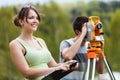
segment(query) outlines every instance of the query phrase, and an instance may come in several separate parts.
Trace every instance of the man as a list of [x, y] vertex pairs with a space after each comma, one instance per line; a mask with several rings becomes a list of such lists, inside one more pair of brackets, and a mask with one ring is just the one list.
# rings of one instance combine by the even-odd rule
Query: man
[[[87, 46], [85, 45], [86, 43], [86, 37], [85, 37], [87, 33], [87, 29], [86, 24], [88, 21], [88, 17], [84, 16], [78, 16], [73, 23], [73, 29], [75, 33], [75, 37], [74, 38], [66, 39], [68, 40], [63, 40], [60, 44], [60, 62], [68, 61], [69, 60], [77, 60], [79, 63], [79, 68], [75, 71], [74, 71], [67, 75], [63, 78], [60, 80], [82, 80], [84, 74], [86, 62], [87, 60], [86, 55], [87, 57]], [[96, 67], [98, 72], [101, 73], [103, 73], [103, 70], [104, 66], [102, 61], [100, 57], [99, 59], [96, 63]]]

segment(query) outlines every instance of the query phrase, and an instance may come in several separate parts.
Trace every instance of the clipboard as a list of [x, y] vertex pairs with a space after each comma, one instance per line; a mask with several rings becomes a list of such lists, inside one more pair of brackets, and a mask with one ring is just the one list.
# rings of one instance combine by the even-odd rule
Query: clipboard
[[53, 72], [52, 73], [47, 75], [47, 76], [42, 79], [43, 80], [59, 80], [74, 70], [71, 69], [73, 66], [74, 68], [77, 63], [78, 62], [72, 62], [70, 65], [70, 70], [66, 71], [61, 70], [57, 70]]

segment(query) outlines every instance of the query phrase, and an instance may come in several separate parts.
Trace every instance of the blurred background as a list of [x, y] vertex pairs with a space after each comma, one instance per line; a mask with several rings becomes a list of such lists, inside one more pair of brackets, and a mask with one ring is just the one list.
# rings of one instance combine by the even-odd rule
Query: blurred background
[[42, 21], [39, 26], [37, 32], [33, 33], [35, 34], [35, 36], [43, 38], [45, 40], [48, 47], [56, 61], [59, 62], [59, 47], [60, 43], [63, 39], [67, 39], [74, 36], [74, 33], [72, 29], [72, 23], [74, 19], [78, 16], [82, 15], [87, 16], [99, 16], [103, 25], [104, 34], [105, 42], [105, 51], [104, 51], [107, 61], [108, 59], [109, 64], [114, 72], [120, 72], [120, 62], [119, 64], [120, 58], [120, 1], [113, 0], [0, 0], [0, 80], [22, 80], [22, 76], [18, 71], [13, 63], [10, 57], [9, 48], [9, 42], [15, 38], [20, 34], [20, 28], [15, 26], [12, 21], [14, 16], [17, 14], [21, 7], [27, 4], [29, 4], [33, 6], [42, 14], [44, 14], [42, 17]]

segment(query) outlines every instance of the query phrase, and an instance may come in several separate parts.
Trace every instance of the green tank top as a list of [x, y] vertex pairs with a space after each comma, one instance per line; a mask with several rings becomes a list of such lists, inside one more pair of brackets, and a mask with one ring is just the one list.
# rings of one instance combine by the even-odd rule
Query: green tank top
[[[32, 48], [28, 46], [29, 45], [22, 40], [23, 39], [17, 38], [18, 42], [24, 47], [26, 51], [25, 58], [29, 66], [29, 67], [34, 68], [38, 68], [43, 69], [44, 68], [48, 68], [48, 65], [46, 65], [50, 62], [51, 58], [51, 54], [49, 50], [39, 41], [38, 41], [36, 37], [35, 39], [42, 48], [41, 50], [37, 50], [33, 49]], [[44, 78], [44, 76], [40, 76], [42, 77], [39, 77], [31, 79], [25, 79], [28, 80], [42, 80], [40, 79]]]

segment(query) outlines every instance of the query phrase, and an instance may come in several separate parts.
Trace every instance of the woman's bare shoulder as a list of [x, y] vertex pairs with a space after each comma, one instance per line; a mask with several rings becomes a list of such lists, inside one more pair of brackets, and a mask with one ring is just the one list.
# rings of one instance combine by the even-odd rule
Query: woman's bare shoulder
[[19, 41], [18, 43], [17, 38], [15, 39], [11, 41], [10, 40], [9, 47], [15, 47], [20, 46]]
[[9, 46], [11, 46], [17, 44], [17, 42], [15, 38], [14, 40], [10, 41]]

